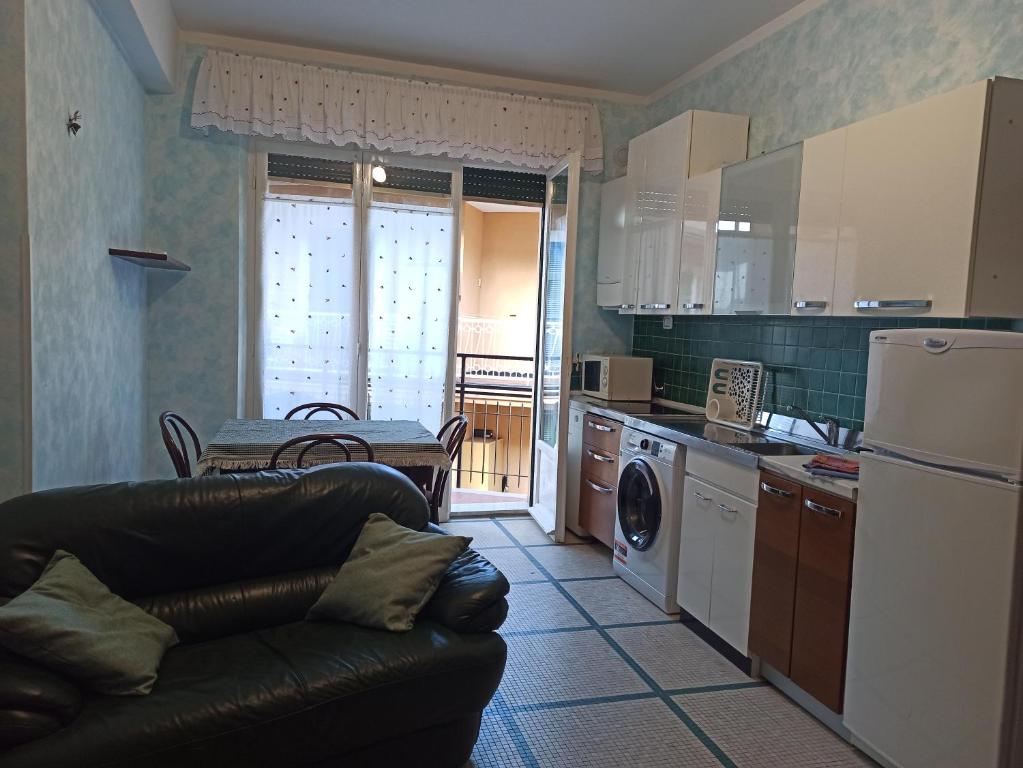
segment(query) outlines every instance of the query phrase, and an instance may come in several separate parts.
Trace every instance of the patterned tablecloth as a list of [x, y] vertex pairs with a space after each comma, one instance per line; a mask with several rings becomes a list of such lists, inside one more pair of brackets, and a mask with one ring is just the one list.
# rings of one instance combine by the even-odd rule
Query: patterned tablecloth
[[[267, 468], [273, 453], [281, 444], [298, 436], [321, 433], [347, 433], [363, 438], [373, 447], [376, 461], [394, 467], [437, 467], [450, 470], [450, 459], [438, 439], [419, 422], [372, 420], [349, 421], [327, 420], [287, 420], [265, 419], [251, 420], [231, 419], [226, 421], [202, 453], [197, 463], [197, 474], [209, 474], [219, 471], [254, 470]], [[345, 454], [336, 446], [324, 444], [307, 451], [303, 464], [307, 466], [344, 460]], [[301, 445], [283, 453], [278, 462], [280, 468], [293, 468]], [[365, 460], [365, 451], [357, 444], [351, 444], [352, 460]]]

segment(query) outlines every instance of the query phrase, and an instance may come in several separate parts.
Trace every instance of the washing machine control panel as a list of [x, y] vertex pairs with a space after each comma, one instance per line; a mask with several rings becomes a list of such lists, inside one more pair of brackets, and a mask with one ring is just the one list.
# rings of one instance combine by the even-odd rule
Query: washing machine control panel
[[664, 442], [643, 433], [635, 432], [627, 429], [624, 434], [625, 448], [634, 453], [643, 454], [668, 462], [673, 460], [678, 446], [672, 443]]

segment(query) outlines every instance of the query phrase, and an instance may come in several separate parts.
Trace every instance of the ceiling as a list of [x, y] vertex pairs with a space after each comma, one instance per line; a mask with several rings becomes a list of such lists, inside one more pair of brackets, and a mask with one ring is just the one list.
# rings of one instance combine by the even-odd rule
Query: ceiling
[[171, 0], [182, 29], [486, 73], [645, 96], [683, 74], [799, 4], [800, 0], [485, 0], [374, 0], [367, 2], [321, 0]]
[[512, 204], [487, 201], [469, 200], [466, 204], [486, 213], [534, 213], [538, 214], [542, 212], [542, 208], [537, 206], [526, 204]]

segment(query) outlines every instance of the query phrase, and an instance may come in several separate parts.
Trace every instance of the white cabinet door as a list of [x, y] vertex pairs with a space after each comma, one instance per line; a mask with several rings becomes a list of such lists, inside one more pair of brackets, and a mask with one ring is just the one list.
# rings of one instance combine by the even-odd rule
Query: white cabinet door
[[683, 223], [678, 298], [674, 314], [710, 314], [713, 300], [713, 283], [716, 243], [716, 227], [719, 209], [721, 186], [721, 170], [717, 169], [697, 176], [690, 177], [686, 185], [683, 209]]
[[756, 514], [755, 506], [732, 495], [718, 490], [714, 495], [712, 513], [715, 517], [716, 529], [714, 544], [713, 570], [708, 627], [737, 650], [746, 656], [748, 638]]
[[[855, 314], [855, 302], [888, 302], [888, 308], [902, 314], [923, 314], [938, 317], [963, 317], [968, 311], [968, 294], [980, 160], [985, 126], [985, 109], [989, 84], [983, 81], [852, 125], [848, 128], [835, 291], [835, 314]], [[932, 304], [906, 308], [907, 302], [927, 302]], [[859, 310], [884, 313], [886, 304], [882, 308]]]
[[714, 562], [714, 543], [717, 526], [717, 510], [714, 498], [720, 491], [687, 474], [684, 483], [677, 599], [682, 608], [704, 624], [708, 623], [711, 610], [711, 593]]
[[796, 239], [795, 261], [792, 296], [792, 314], [802, 316], [833, 315], [836, 262], [838, 247], [843, 179], [845, 160], [847, 128], [843, 128], [808, 139], [804, 142]]
[[681, 209], [688, 169], [691, 132], [691, 113], [686, 113], [659, 126], [648, 132], [644, 177], [637, 193], [637, 206], [641, 220], [639, 230], [641, 243], [638, 288], [638, 309], [640, 314], [673, 314], [677, 302], [681, 240]]
[[600, 224], [598, 248], [597, 303], [601, 307], [622, 309], [625, 302], [623, 296], [623, 282], [626, 248], [626, 203], [627, 179], [623, 176], [602, 184]]
[[644, 247], [644, 224], [640, 202], [640, 195], [644, 185], [652, 135], [648, 132], [634, 138], [629, 143], [628, 173], [625, 178], [625, 247], [620, 308], [622, 314], [637, 314], [641, 254]]

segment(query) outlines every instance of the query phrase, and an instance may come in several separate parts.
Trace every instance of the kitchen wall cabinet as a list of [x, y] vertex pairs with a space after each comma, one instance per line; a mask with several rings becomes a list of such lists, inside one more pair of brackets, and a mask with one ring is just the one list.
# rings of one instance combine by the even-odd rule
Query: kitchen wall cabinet
[[834, 296], [835, 314], [888, 313], [942, 317], [986, 316], [1023, 317], [1023, 259], [1017, 258], [1023, 238], [1023, 218], [1017, 209], [1023, 196], [1023, 81], [998, 78], [965, 87], [848, 126], [847, 132]]
[[714, 284], [714, 314], [788, 314], [790, 310], [799, 192], [802, 144], [796, 144], [726, 168], [722, 171], [720, 210], [718, 219]]
[[749, 652], [761, 658], [831, 710], [841, 714], [844, 689], [855, 520], [855, 503], [762, 471], [755, 541], [750, 609]]
[[721, 168], [689, 178], [687, 182], [683, 207], [682, 237], [678, 293], [675, 315], [710, 314], [712, 307], [717, 227], [721, 190]]
[[603, 308], [624, 309], [623, 283], [626, 255], [626, 203], [627, 177], [623, 176], [602, 184], [600, 222], [598, 248], [597, 299], [598, 305]]
[[834, 311], [835, 274], [838, 248], [843, 180], [845, 164], [847, 128], [842, 128], [805, 140], [803, 147], [795, 253], [791, 313], [800, 316], [831, 315]]
[[626, 255], [622, 281], [622, 312], [642, 314], [676, 314], [678, 302], [681, 260], [683, 206], [688, 178], [745, 159], [749, 117], [700, 111], [689, 111], [662, 124], [630, 141], [626, 193]]
[[678, 587], [678, 601], [680, 606], [743, 655], [747, 654], [754, 545], [757, 511], [755, 499], [742, 495], [756, 483], [757, 470], [744, 468], [690, 449], [687, 458], [687, 472], [684, 485]]

